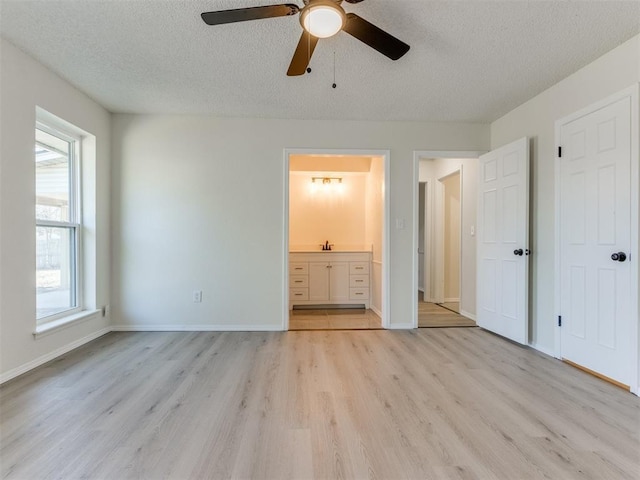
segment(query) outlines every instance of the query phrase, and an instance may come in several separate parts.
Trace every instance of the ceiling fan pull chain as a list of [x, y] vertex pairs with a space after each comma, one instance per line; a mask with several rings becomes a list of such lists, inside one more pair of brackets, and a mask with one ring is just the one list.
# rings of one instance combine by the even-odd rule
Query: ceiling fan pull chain
[[[311, 57], [311, 34], [307, 32], [307, 38], [308, 40], [307, 45], [308, 49], [307, 62], [307, 70], [306, 68], [307, 73], [311, 73], [311, 68], [309, 65]], [[311, 19], [309, 19], [309, 24], [311, 24]]]
[[334, 90], [337, 86], [336, 81], [336, 53], [334, 49], [333, 56], [333, 81], [332, 88], [334, 88]]

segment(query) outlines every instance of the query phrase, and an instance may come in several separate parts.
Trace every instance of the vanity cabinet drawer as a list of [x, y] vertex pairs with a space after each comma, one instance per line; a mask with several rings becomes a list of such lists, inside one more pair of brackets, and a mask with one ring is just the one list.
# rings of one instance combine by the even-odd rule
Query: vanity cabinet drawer
[[369, 289], [367, 288], [350, 288], [350, 300], [368, 300], [369, 296]]
[[289, 274], [292, 275], [308, 275], [308, 262], [294, 262], [289, 264]]
[[369, 275], [350, 275], [350, 287], [368, 287], [369, 285]]
[[309, 279], [308, 275], [290, 275], [290, 286], [291, 288], [308, 287]]
[[369, 263], [367, 262], [350, 262], [350, 274], [353, 275], [368, 275], [369, 273]]
[[300, 301], [304, 300], [305, 301], [309, 299], [309, 297], [308, 288], [296, 288], [292, 287], [291, 289], [290, 287], [290, 300], [295, 301]]

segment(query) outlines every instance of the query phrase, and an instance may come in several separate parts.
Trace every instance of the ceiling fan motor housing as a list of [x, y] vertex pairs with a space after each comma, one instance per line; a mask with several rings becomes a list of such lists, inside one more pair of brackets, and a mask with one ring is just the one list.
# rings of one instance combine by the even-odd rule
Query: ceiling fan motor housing
[[327, 38], [333, 36], [343, 29], [346, 22], [346, 13], [340, 5], [342, 0], [337, 1], [329, 0], [305, 0], [305, 6], [300, 12], [299, 20], [303, 28], [312, 35], [318, 38]]

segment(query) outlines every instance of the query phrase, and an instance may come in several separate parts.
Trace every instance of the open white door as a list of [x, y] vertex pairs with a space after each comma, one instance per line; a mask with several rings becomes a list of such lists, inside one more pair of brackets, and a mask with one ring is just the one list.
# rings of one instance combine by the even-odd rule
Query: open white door
[[481, 327], [522, 344], [528, 344], [528, 273], [529, 237], [528, 233], [529, 217], [529, 143], [526, 137], [499, 148], [480, 157], [477, 220], [477, 323]]

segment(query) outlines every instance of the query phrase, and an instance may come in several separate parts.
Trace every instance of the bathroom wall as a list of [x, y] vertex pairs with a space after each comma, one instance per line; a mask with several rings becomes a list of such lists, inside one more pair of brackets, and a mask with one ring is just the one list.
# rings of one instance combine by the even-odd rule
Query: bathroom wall
[[[336, 250], [357, 249], [371, 249], [365, 243], [365, 200], [367, 175], [363, 173], [325, 172], [290, 172], [289, 225], [289, 240], [290, 250], [321, 250], [320, 245], [328, 240]], [[327, 176], [342, 178], [341, 184], [336, 179], [330, 184], [324, 184], [320, 181], [312, 182], [312, 178]]]

